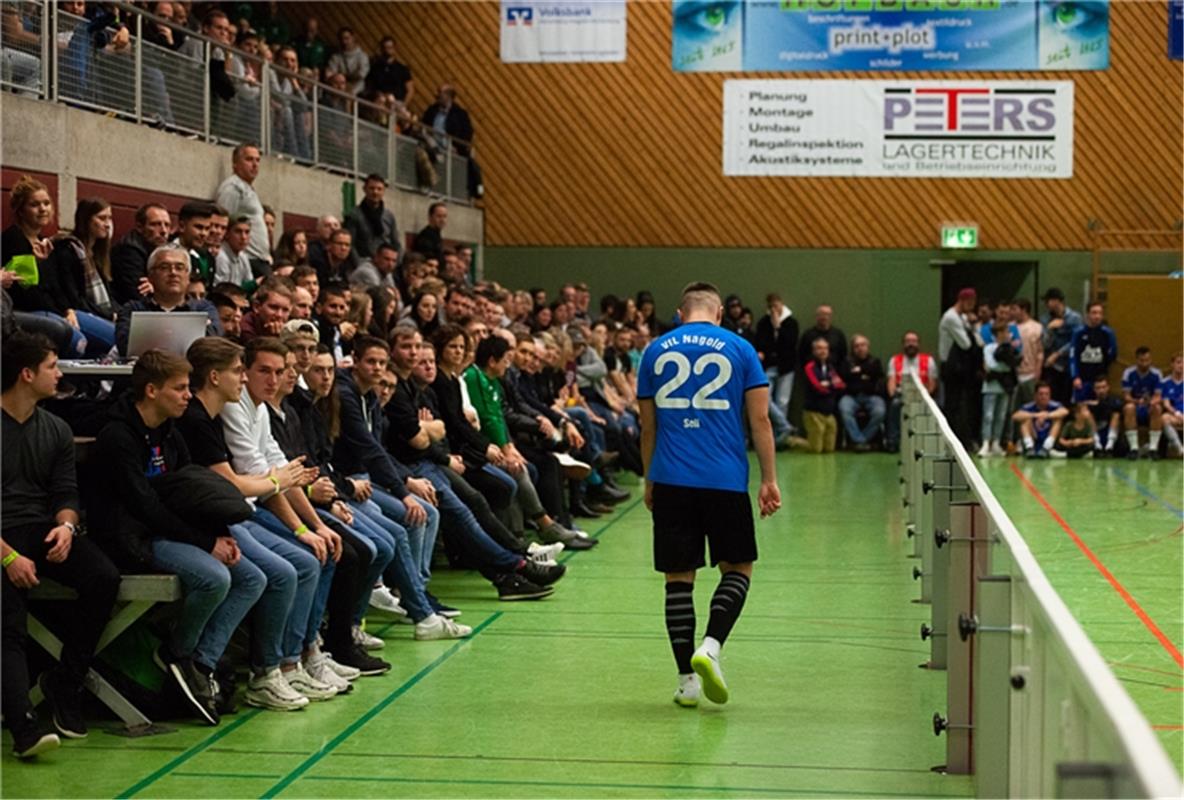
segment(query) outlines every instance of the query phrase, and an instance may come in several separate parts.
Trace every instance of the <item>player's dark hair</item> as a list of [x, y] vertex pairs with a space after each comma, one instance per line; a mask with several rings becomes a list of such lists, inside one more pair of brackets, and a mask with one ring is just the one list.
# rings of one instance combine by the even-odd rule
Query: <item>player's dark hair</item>
[[483, 369], [489, 365], [490, 360], [499, 360], [509, 351], [510, 345], [505, 339], [499, 336], [490, 336], [480, 342], [477, 347], [475, 357], [475, 362], [479, 369]]
[[1135, 353], [1136, 358], [1146, 354], [1149, 354], [1151, 351], [1150, 347], [1144, 345], [1136, 348]]
[[22, 371], [26, 368], [36, 372], [40, 364], [52, 353], [56, 353], [56, 349], [51, 341], [45, 335], [18, 330], [4, 337], [2, 351], [0, 355], [0, 374], [2, 374], [2, 391], [7, 391], [15, 385]]

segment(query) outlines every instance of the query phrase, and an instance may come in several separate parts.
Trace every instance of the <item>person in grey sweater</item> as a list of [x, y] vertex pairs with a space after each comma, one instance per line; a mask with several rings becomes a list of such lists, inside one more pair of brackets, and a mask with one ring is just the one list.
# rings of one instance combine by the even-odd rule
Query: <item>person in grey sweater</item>
[[350, 27], [342, 27], [338, 33], [340, 49], [331, 56], [326, 67], [326, 77], [336, 74], [343, 74], [346, 78], [349, 91], [355, 95], [363, 90], [370, 67], [370, 58], [357, 44], [354, 32]]

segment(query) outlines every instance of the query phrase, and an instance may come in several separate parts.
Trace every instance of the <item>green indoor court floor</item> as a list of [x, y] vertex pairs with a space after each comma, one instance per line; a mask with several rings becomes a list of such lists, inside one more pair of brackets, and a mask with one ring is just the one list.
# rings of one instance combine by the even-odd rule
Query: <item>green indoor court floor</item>
[[[963, 797], [972, 794], [972, 779], [931, 772], [944, 758], [945, 739], [933, 737], [930, 716], [944, 707], [945, 676], [916, 668], [929, 654], [917, 632], [929, 609], [917, 604], [901, 519], [895, 456], [811, 455], [778, 456], [785, 509], [757, 526], [761, 551], [748, 604], [723, 653], [732, 702], [688, 711], [673, 706], [674, 668], [662, 621], [663, 585], [650, 566], [649, 515], [638, 500], [627, 501], [616, 516], [585, 525], [603, 541], [595, 551], [568, 556], [569, 573], [553, 597], [537, 603], [499, 603], [476, 575], [440, 570], [432, 582], [435, 593], [463, 610], [477, 632], [468, 642], [415, 643], [407, 626], [368, 626], [388, 640], [384, 655], [396, 665], [390, 675], [359, 680], [353, 694], [288, 715], [243, 709], [216, 729], [181, 723], [175, 733], [129, 740], [106, 734], [97, 721], [86, 741], [70, 742], [33, 765], [15, 762], [5, 732], [0, 792], [5, 797], [761, 797], [788, 796]], [[1179, 765], [1181, 670], [1162, 645], [1009, 468], [1015, 463], [1114, 572], [1175, 647], [1181, 645], [1180, 465], [1053, 464], [1027, 465], [1013, 459], [987, 462], [983, 470], [1061, 592], [1147, 715], [1156, 724]], [[703, 571], [695, 597], [701, 635], [715, 575]], [[1107, 523], [1097, 504], [1113, 512]]]

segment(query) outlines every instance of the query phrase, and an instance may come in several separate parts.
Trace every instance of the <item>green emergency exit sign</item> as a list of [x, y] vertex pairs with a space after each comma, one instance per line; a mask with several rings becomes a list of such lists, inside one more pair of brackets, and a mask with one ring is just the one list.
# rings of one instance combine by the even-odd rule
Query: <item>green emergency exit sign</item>
[[973, 249], [978, 247], [978, 225], [942, 225], [941, 234], [942, 247], [946, 249]]

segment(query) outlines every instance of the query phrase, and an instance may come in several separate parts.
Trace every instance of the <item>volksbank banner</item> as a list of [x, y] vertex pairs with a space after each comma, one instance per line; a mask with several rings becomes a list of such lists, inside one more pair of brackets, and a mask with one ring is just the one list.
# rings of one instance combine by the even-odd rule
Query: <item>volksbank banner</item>
[[500, 8], [501, 20], [500, 52], [502, 61], [509, 63], [544, 62], [624, 62], [626, 57], [626, 0], [593, 0], [582, 2], [555, 0], [551, 2], [522, 2], [518, 0], [502, 0]]
[[830, 176], [924, 178], [1071, 178], [1073, 173], [1073, 83], [1069, 81], [969, 81], [729, 80], [724, 83], [723, 136], [723, 171], [728, 176]]
[[1051, 0], [742, 0], [719, 1], [675, 0], [673, 8], [673, 66], [676, 71], [822, 71], [843, 70], [906, 71], [975, 70], [1103, 70], [1109, 65], [1109, 19], [1107, 2], [1055, 2]]

